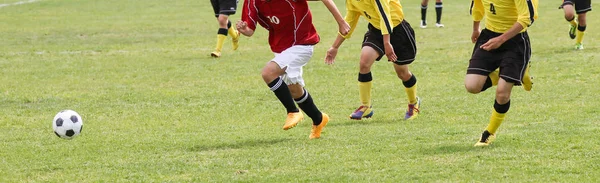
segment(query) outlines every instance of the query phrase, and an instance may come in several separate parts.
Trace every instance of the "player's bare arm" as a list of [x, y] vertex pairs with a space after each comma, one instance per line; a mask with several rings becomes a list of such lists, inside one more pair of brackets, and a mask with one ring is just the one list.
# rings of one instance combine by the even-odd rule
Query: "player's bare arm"
[[397, 56], [396, 56], [392, 45], [390, 41], [390, 36], [389, 34], [385, 34], [384, 36], [383, 34], [384, 43], [384, 47], [386, 56], [390, 62], [395, 62], [397, 60]]
[[335, 19], [338, 24], [338, 29], [340, 34], [345, 35], [349, 32], [350, 28], [349, 24], [344, 20], [342, 16], [334, 2], [331, 0], [321, 0], [323, 3], [328, 9]]
[[487, 51], [488, 51], [496, 49], [501, 46], [504, 42], [512, 38], [521, 32], [524, 28], [521, 24], [521, 23], [516, 22], [508, 31], [497, 37], [491, 39], [479, 47]]
[[477, 40], [480, 35], [481, 30], [480, 29], [480, 21], [474, 21], [473, 24], [473, 29], [471, 37], [472, 43], [476, 43]]
[[248, 37], [251, 37], [253, 35], [254, 31], [255, 30], [250, 29], [245, 21], [239, 21], [236, 23], [236, 27], [239, 32], [244, 35]]
[[336, 39], [326, 54], [325, 63], [329, 65], [333, 64], [335, 62], [335, 58], [337, 54], [338, 50], [338, 49], [344, 41], [346, 39], [340, 35], [339, 34], [336, 38]]

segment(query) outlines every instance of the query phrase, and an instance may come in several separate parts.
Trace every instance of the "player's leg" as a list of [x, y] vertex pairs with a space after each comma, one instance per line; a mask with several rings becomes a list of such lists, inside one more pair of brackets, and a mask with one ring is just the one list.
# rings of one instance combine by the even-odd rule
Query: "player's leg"
[[496, 136], [495, 135], [499, 127], [503, 121], [507, 112], [510, 107], [510, 99], [511, 91], [513, 87], [513, 83], [508, 82], [502, 78], [500, 78], [498, 86], [496, 92], [496, 96], [492, 113], [490, 118], [489, 123], [486, 129], [482, 134], [478, 142], [474, 146], [478, 147], [483, 146], [487, 146], [492, 143]]
[[404, 119], [406, 120], [413, 119], [417, 117], [420, 111], [419, 112], [420, 104], [420, 100], [417, 95], [417, 80], [414, 74], [409, 71], [408, 66], [409, 65], [402, 65], [394, 64], [394, 68], [396, 73], [398, 77], [402, 82], [405, 88], [405, 90], [409, 102], [407, 111], [406, 111]]
[[310, 139], [320, 138], [321, 132], [329, 120], [329, 117], [325, 114], [321, 112], [315, 104], [310, 93], [304, 88], [303, 71], [303, 67], [309, 62], [312, 57], [314, 47], [311, 45], [296, 45], [281, 53], [281, 55], [289, 55], [287, 57], [290, 61], [283, 77], [284, 81], [289, 84], [290, 91], [292, 96], [302, 111], [308, 115], [312, 119], [313, 123], [310, 136], [309, 134]]
[[570, 1], [565, 1], [561, 6], [564, 12], [564, 17], [567, 22], [569, 22], [570, 26], [569, 32], [569, 36], [571, 39], [575, 39], [576, 35], [575, 33], [577, 26], [577, 22], [575, 19], [575, 9], [572, 2]]
[[381, 58], [381, 53], [375, 50], [380, 48], [372, 48], [374, 47], [378, 47], [374, 45], [366, 47], [364, 43], [361, 52], [359, 66], [358, 82], [359, 90], [359, 96], [361, 104], [350, 116], [351, 119], [359, 120], [363, 118], [370, 118], [374, 113], [372, 106], [371, 94], [372, 88], [372, 77], [371, 68], [374, 63], [376, 59]]
[[436, 0], [436, 7], [435, 5], [436, 13], [436, 27], [440, 28], [445, 26], [441, 23], [442, 12], [443, 4], [442, 0]]
[[492, 38], [500, 35], [501, 34], [494, 33], [486, 29], [484, 29], [481, 33], [474, 47], [472, 56], [469, 62], [469, 64], [465, 78], [465, 89], [470, 93], [476, 94], [486, 90], [492, 86], [497, 85], [499, 78], [499, 74], [498, 70], [500, 60], [497, 58], [502, 58], [502, 55], [495, 52], [491, 52], [481, 49], [480, 46], [487, 41]]
[[428, 0], [422, 0], [421, 5], [421, 19], [420, 26], [421, 28], [425, 28], [427, 27], [426, 18], [426, 14], [427, 10]]
[[211, 53], [211, 56], [216, 57], [220, 57], [222, 48], [227, 35], [228, 35], [228, 28], [226, 28], [232, 24], [229, 23], [228, 25], [228, 15], [220, 14], [219, 14], [217, 18], [219, 24], [219, 28], [217, 34], [217, 41], [215, 49], [216, 50]]
[[303, 115], [296, 106], [290, 90], [287, 83], [283, 79], [281, 76], [284, 74], [288, 64], [287, 63], [285, 57], [281, 57], [279, 53], [273, 60], [267, 63], [263, 69], [261, 74], [263, 79], [270, 89], [275, 94], [278, 99], [286, 109], [287, 113], [287, 117], [283, 129], [286, 130], [294, 127], [299, 122], [303, 119]]
[[583, 44], [583, 40], [585, 32], [587, 26], [586, 17], [586, 12], [583, 13], [579, 14], [578, 15], [578, 24], [576, 34], [576, 49], [579, 50], [584, 49]]
[[[236, 13], [237, 5], [237, 0], [220, 0], [221, 7], [220, 12], [221, 14], [225, 14], [229, 16], [233, 15]], [[227, 24], [228, 34], [231, 36], [232, 40], [232, 49], [236, 51], [239, 46], [238, 41], [239, 41], [239, 37], [240, 33], [236, 30], [235, 30], [234, 26], [231, 26], [231, 21], [227, 20]]]
[[410, 25], [407, 21], [403, 21], [403, 22], [394, 28], [390, 36], [390, 41], [398, 58], [394, 63], [394, 68], [398, 78], [402, 81], [408, 100], [408, 108], [405, 114], [404, 120], [412, 119], [416, 118], [420, 111], [420, 100], [417, 96], [417, 80], [414, 74], [409, 71], [408, 65], [415, 61], [416, 55], [417, 50], [415, 38], [414, 31]]

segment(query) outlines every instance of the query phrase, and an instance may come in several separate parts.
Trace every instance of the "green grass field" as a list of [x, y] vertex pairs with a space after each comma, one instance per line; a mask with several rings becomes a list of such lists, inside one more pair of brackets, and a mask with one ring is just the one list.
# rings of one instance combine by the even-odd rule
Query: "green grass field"
[[[214, 59], [209, 56], [216, 40], [217, 25], [209, 1], [119, 0], [43, 0], [25, 4], [0, 7], [0, 182], [595, 182], [600, 181], [599, 141], [597, 137], [600, 131], [600, 81], [599, 51], [600, 21], [595, 11], [589, 12], [584, 51], [574, 51], [574, 41], [567, 36], [568, 26], [556, 2], [541, 1], [538, 19], [529, 31], [533, 48], [532, 73], [535, 77], [533, 91], [526, 92], [518, 86], [513, 91], [511, 108], [494, 144], [486, 149], [472, 147], [487, 124], [494, 100], [493, 89], [477, 95], [467, 93], [462, 84], [473, 46], [470, 41], [471, 21], [468, 1], [444, 1], [443, 29], [433, 28], [435, 12], [431, 1], [428, 17], [430, 28], [418, 29], [420, 0], [402, 1], [406, 18], [415, 29], [419, 52], [410, 70], [418, 77], [418, 95], [423, 99], [421, 116], [411, 121], [402, 120], [407, 102], [402, 83], [396, 78], [391, 63], [379, 62], [373, 66], [374, 83], [373, 96], [376, 113], [373, 119], [360, 121], [348, 120], [347, 116], [359, 105], [357, 81], [359, 50], [367, 22], [362, 20], [353, 37], [343, 44], [334, 66], [324, 64], [323, 59], [337, 32], [337, 27], [321, 2], [311, 2], [314, 22], [323, 40], [315, 48], [313, 60], [305, 67], [304, 74], [307, 86], [319, 108], [332, 118], [320, 140], [308, 140], [311, 123], [309, 118], [290, 131], [281, 130], [286, 111], [261, 79], [260, 70], [273, 56], [267, 43], [267, 31], [260, 28], [252, 38], [242, 38], [240, 50], [232, 51], [230, 39], [226, 41], [222, 58]], [[83, 133], [73, 140], [58, 139], [52, 132], [51, 120], [62, 109], [73, 109], [82, 115], [85, 126]], [[337, 0], [338, 8], [344, 13], [344, 1]], [[0, 4], [14, 4], [18, 0], [3, 0]], [[240, 19], [241, 10], [232, 19]]]

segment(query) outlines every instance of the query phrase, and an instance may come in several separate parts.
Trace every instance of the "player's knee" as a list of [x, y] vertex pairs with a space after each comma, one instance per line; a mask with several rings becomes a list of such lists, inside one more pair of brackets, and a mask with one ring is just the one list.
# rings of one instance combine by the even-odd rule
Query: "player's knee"
[[474, 94], [480, 93], [482, 91], [481, 88], [482, 88], [481, 86], [477, 86], [468, 84], [465, 84], [465, 88], [467, 91], [468, 92]]
[[265, 81], [273, 80], [281, 75], [276, 71], [277, 70], [269, 67], [264, 67], [261, 73], [262, 77]]
[[505, 104], [506, 103], [509, 101], [510, 101], [510, 95], [509, 93], [501, 92], [497, 92], [496, 95], [496, 101], [501, 104]]

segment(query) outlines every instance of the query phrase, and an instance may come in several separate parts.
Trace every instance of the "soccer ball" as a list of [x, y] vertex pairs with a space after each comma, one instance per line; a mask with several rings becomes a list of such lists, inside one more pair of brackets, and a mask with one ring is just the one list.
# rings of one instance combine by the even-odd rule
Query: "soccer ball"
[[71, 139], [75, 137], [81, 133], [83, 126], [83, 122], [81, 116], [76, 112], [72, 110], [63, 110], [58, 113], [54, 118], [52, 124], [54, 132], [58, 137], [65, 139]]

